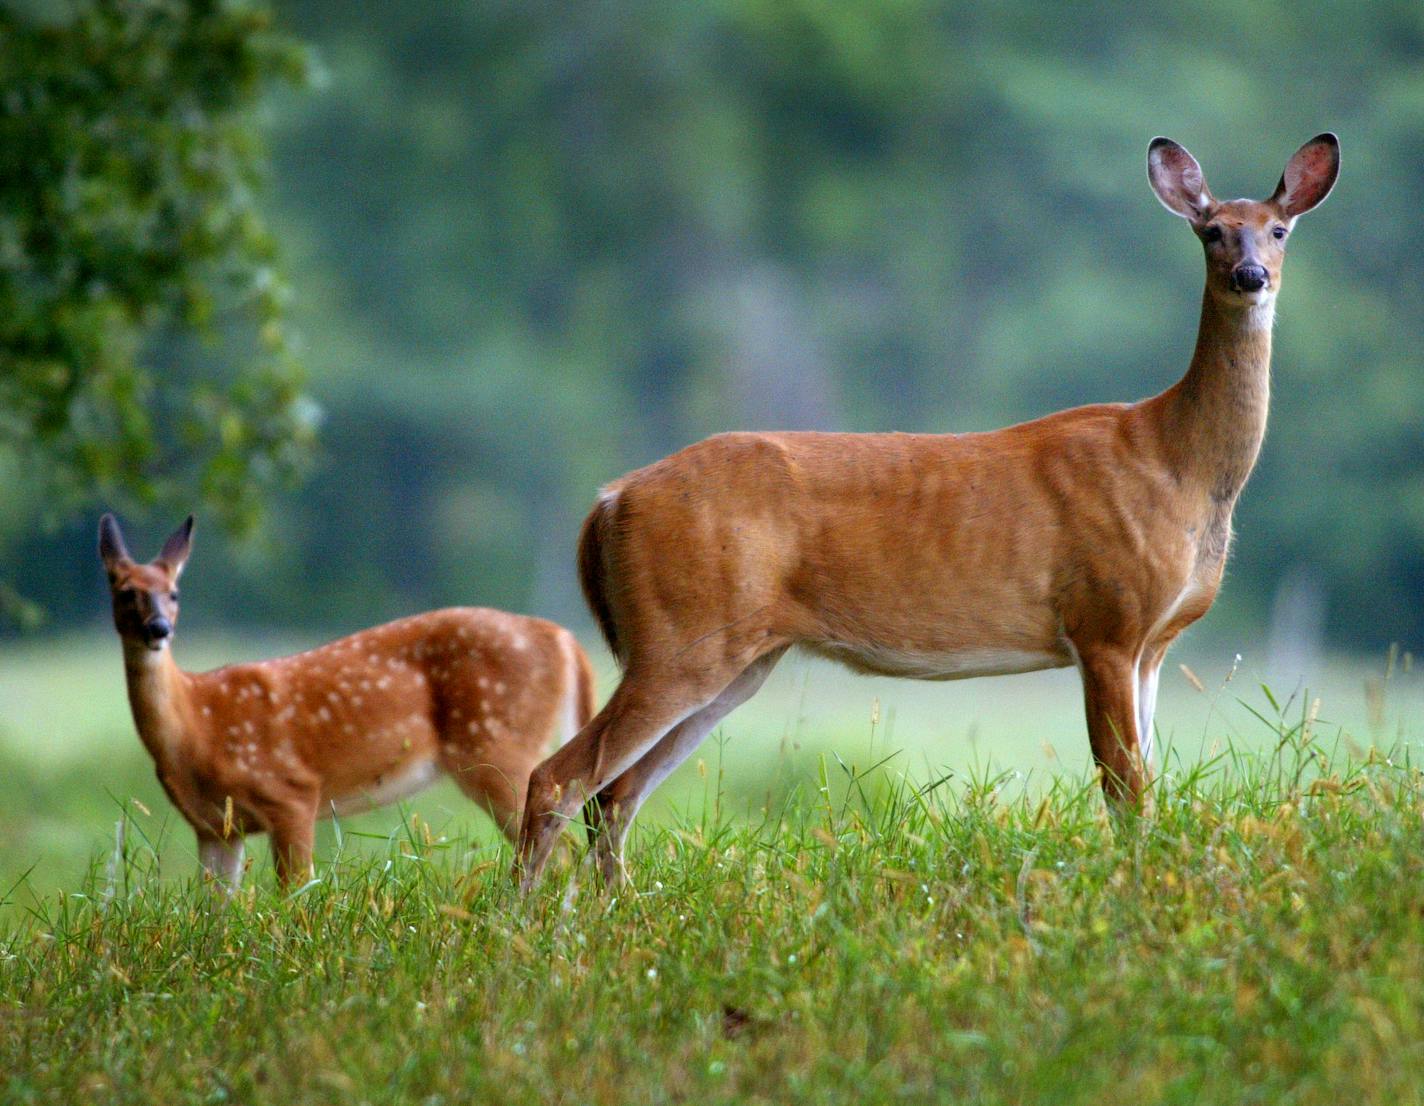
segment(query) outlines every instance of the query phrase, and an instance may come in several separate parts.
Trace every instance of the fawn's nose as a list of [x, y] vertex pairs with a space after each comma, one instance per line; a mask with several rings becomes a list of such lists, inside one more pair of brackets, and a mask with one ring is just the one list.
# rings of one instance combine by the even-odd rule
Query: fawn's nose
[[145, 624], [145, 632], [150, 642], [160, 642], [171, 636], [173, 628], [171, 623], [166, 617], [158, 616], [148, 620]]
[[1253, 292], [1261, 290], [1267, 283], [1267, 273], [1263, 266], [1255, 264], [1245, 264], [1235, 269], [1232, 274], [1232, 281], [1238, 291]]

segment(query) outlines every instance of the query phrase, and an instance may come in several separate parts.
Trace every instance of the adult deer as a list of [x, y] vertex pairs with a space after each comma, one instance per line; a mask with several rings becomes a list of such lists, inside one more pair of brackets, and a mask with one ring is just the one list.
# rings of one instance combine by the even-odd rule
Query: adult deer
[[268, 832], [279, 878], [284, 885], [311, 872], [314, 826], [318, 816], [358, 811], [406, 797], [446, 773], [514, 838], [529, 774], [555, 738], [565, 739], [588, 721], [594, 707], [591, 667], [571, 633], [550, 622], [477, 607], [432, 611], [369, 629], [301, 654], [194, 674], [181, 671], [170, 652], [178, 616], [178, 582], [191, 550], [192, 517], [168, 539], [157, 559], [142, 565], [131, 559], [115, 517], [106, 514], [100, 523], [99, 552], [109, 579], [134, 722], [165, 790], [197, 835], [200, 862], [208, 873], [234, 889], [241, 881], [246, 834]]
[[1163, 205], [1188, 221], [1204, 246], [1207, 270], [1196, 349], [1184, 378], [1161, 394], [1137, 403], [1085, 406], [994, 432], [957, 435], [750, 433], [718, 435], [626, 476], [605, 489], [583, 527], [578, 558], [585, 595], [623, 672], [622, 682], [600, 714], [532, 774], [517, 858], [526, 888], [538, 877], [559, 830], [587, 797], [598, 797], [598, 864], [608, 882], [624, 878], [621, 845], [637, 806], [728, 712], [753, 694], [788, 647], [797, 645], [869, 673], [942, 680], [1077, 665], [1082, 676], [1091, 749], [1110, 803], [1130, 808], [1143, 790], [1160, 665], [1171, 641], [1209, 608], [1221, 582], [1235, 502], [1256, 460], [1267, 422], [1272, 319], [1286, 241], [1298, 217], [1324, 200], [1338, 173], [1338, 140], [1323, 133], [1299, 148], [1270, 199], [1218, 202], [1188, 150], [1161, 137], [1148, 150], [1149, 181]]

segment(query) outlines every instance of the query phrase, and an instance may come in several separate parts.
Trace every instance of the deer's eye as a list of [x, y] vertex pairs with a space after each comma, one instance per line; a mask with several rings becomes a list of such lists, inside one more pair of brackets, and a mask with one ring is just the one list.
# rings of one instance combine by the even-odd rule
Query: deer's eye
[[1222, 231], [1220, 227], [1216, 225], [1209, 225], [1204, 229], [1202, 237], [1205, 242], [1212, 243], [1220, 241], [1222, 237]]
[[1281, 226], [1277, 226], [1273, 228], [1272, 233], [1273, 238], [1279, 241], [1284, 239], [1287, 235], [1287, 231], [1285, 227]]

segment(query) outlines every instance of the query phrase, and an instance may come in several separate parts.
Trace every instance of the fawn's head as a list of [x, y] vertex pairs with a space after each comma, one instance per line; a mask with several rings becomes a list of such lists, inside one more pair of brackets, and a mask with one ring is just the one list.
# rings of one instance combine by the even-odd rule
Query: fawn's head
[[105, 514], [99, 523], [99, 553], [108, 576], [112, 597], [115, 626], [123, 642], [158, 651], [168, 646], [173, 635], [179, 612], [177, 583], [190, 552], [194, 520], [191, 515], [166, 541], [158, 557], [148, 564], [137, 564], [128, 553], [118, 522], [112, 514]]
[[1311, 139], [1292, 156], [1274, 193], [1264, 201], [1245, 200], [1217, 201], [1210, 192], [1199, 164], [1185, 148], [1168, 138], [1153, 138], [1148, 151], [1148, 176], [1154, 192], [1167, 209], [1188, 220], [1206, 248], [1208, 289], [1220, 300], [1240, 306], [1268, 304], [1278, 292], [1285, 247], [1296, 219], [1322, 202], [1330, 192], [1339, 171], [1339, 147], [1336, 135], [1326, 132]]

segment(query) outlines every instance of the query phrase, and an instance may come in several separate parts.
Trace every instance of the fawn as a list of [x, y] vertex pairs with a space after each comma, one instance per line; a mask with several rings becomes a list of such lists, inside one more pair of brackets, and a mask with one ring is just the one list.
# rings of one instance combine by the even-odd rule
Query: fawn
[[730, 710], [754, 694], [786, 649], [796, 645], [868, 672], [926, 679], [951, 679], [1077, 665], [1083, 681], [1090, 743], [1108, 799], [1117, 808], [1134, 808], [1143, 789], [1160, 665], [1171, 641], [1209, 608], [1219, 588], [1230, 542], [1232, 512], [1262, 444], [1267, 418], [1272, 321], [1286, 242], [1298, 218], [1324, 200], [1339, 173], [1338, 141], [1321, 133], [1293, 154], [1274, 193], [1266, 200], [1215, 200], [1195, 159], [1180, 144], [1158, 137], [1148, 147], [1148, 176], [1159, 201], [1189, 223], [1204, 249], [1207, 271], [1196, 348], [1185, 375], [1165, 392], [1137, 403], [1088, 405], [994, 432], [961, 434], [742, 433], [716, 436], [624, 477], [605, 489], [585, 523], [578, 556], [584, 592], [624, 675], [602, 712], [532, 773], [516, 865], [526, 887], [534, 882], [566, 820], [583, 801], [596, 798], [599, 866], [608, 882], [623, 878], [621, 842], [640, 803]]
[[177, 667], [171, 648], [178, 615], [178, 583], [192, 547], [192, 516], [167, 541], [155, 561], [140, 565], [129, 556], [117, 519], [106, 513], [99, 524], [99, 551], [110, 584], [115, 625], [122, 643], [129, 698], [137, 732], [153, 759], [163, 788], [196, 833], [202, 869], [234, 890], [242, 879], [245, 835], [268, 832], [279, 879], [285, 885], [311, 874], [314, 824], [319, 816], [359, 811], [406, 797], [446, 773], [512, 837], [517, 833], [529, 774], [554, 739], [565, 740], [589, 720], [594, 704], [592, 670], [573, 634], [551, 622], [490, 609], [454, 608], [423, 613], [359, 632], [297, 655], [190, 674]]

